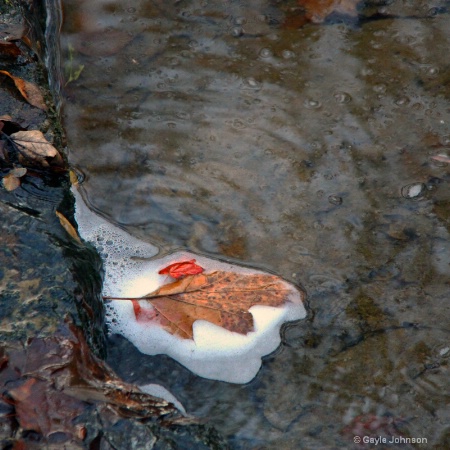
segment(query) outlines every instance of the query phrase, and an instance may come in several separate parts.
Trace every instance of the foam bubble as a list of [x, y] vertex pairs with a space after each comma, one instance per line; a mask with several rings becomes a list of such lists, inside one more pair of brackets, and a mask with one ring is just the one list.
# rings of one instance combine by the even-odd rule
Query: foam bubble
[[[302, 293], [290, 283], [283, 282], [290, 292], [289, 301], [281, 307], [272, 307], [260, 305], [253, 306], [249, 310], [254, 319], [254, 330], [246, 335], [235, 333], [203, 320], [196, 321], [193, 326], [193, 340], [183, 339], [172, 335], [155, 324], [137, 322], [131, 301], [111, 301], [106, 303], [107, 321], [111, 333], [121, 334], [135, 345], [141, 352], [149, 355], [166, 354], [179, 362], [194, 373], [202, 377], [236, 383], [247, 383], [255, 377], [262, 363], [261, 357], [274, 351], [280, 345], [280, 328], [283, 322], [303, 319], [307, 315], [302, 302]], [[98, 248], [102, 247], [102, 253], [108, 255], [104, 257], [105, 271], [104, 295], [114, 297], [141, 297], [169, 281], [167, 276], [158, 274], [159, 270], [174, 262], [193, 259], [209, 273], [218, 270], [236, 272], [243, 274], [263, 274], [264, 272], [238, 266], [186, 252], [179, 252], [157, 259], [135, 259], [136, 255], [150, 258], [159, 252], [156, 247], [135, 238], [91, 211], [86, 205], [78, 191], [73, 189], [76, 200], [76, 218], [81, 236]], [[149, 303], [141, 302], [141, 308], [153, 308]]]

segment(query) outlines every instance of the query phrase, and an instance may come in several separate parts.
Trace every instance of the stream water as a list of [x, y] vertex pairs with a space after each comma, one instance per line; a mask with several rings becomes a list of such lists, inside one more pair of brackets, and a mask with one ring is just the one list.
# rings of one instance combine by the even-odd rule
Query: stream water
[[124, 379], [141, 384], [160, 383], [176, 395], [190, 414], [206, 418], [226, 436], [234, 449], [351, 448], [357, 435], [366, 448], [374, 447], [369, 438], [399, 439], [395, 444], [378, 444], [377, 448], [450, 448], [450, 314], [449, 291], [450, 267], [450, 163], [450, 85], [449, 76], [450, 18], [444, 1], [360, 3], [358, 17], [333, 16], [325, 23], [293, 26], [292, 16], [300, 13], [294, 1], [225, 1], [63, 0], [64, 24], [61, 36], [65, 79], [63, 111], [72, 164], [85, 176], [83, 186], [91, 208], [137, 237], [158, 246], [162, 254], [181, 249], [267, 270], [303, 286], [308, 294], [309, 318], [284, 328], [282, 348], [265, 359], [257, 378], [244, 386], [199, 378], [166, 356], [143, 356], [119, 335], [110, 338], [109, 362]]

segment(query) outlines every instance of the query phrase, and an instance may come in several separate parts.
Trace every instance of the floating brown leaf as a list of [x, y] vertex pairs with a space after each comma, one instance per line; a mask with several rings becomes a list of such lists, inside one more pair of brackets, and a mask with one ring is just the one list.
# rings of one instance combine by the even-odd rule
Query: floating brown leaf
[[57, 149], [48, 142], [43, 133], [37, 130], [32, 130], [30, 131], [21, 131], [14, 133], [10, 136], [16, 145], [21, 157], [21, 163], [29, 165], [37, 165], [46, 168], [53, 166], [64, 168], [64, 162]]
[[[223, 271], [210, 272], [189, 276], [164, 286], [141, 298], [148, 300], [153, 307], [154, 311], [143, 308], [140, 303], [145, 300], [132, 299], [137, 321], [157, 323], [172, 334], [191, 340], [193, 336], [192, 324], [197, 320], [205, 320], [231, 331], [245, 335], [254, 329], [253, 317], [249, 310], [253, 305], [262, 305], [278, 307], [288, 302], [291, 291], [281, 279], [273, 275], [263, 274], [254, 274], [250, 275]], [[113, 299], [106, 296], [105, 299]]]
[[3, 70], [0, 70], [0, 74], [2, 74], [8, 77], [12, 80], [19, 91], [26, 101], [32, 105], [43, 110], [47, 110], [44, 98], [40, 90], [37, 86], [32, 83], [22, 79], [22, 78], [14, 76], [7, 71]]

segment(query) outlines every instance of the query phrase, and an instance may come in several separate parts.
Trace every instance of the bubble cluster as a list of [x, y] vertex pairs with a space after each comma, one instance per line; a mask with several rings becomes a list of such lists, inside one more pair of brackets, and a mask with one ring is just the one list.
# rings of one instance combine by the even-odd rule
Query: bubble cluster
[[[103, 291], [104, 296], [122, 296], [126, 291], [131, 293], [125, 295], [132, 295], [135, 290], [129, 288], [129, 280], [134, 280], [139, 278], [142, 272], [142, 266], [149, 263], [148, 259], [158, 254], [158, 248], [152, 244], [144, 242], [130, 235], [93, 212], [88, 208], [77, 189], [73, 189], [76, 203], [75, 219], [78, 225], [78, 230], [81, 237], [92, 244], [96, 248], [103, 260], [105, 271]], [[151, 287], [158, 282], [153, 276], [148, 282], [146, 289], [150, 292]]]

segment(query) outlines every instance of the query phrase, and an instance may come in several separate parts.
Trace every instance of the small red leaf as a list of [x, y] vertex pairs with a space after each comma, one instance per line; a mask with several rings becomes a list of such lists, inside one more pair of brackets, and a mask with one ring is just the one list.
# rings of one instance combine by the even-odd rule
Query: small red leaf
[[203, 272], [205, 270], [200, 266], [195, 263], [196, 259], [192, 259], [192, 260], [174, 263], [160, 270], [158, 273], [162, 275], [166, 274], [176, 279], [182, 278], [187, 275], [195, 275]]

